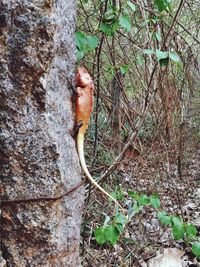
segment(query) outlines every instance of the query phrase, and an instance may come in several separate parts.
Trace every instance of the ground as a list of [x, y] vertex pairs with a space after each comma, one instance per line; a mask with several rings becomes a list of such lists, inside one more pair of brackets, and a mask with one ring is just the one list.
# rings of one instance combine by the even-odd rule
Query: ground
[[[183, 216], [184, 220], [193, 224], [197, 227], [199, 235], [200, 233], [200, 145], [196, 141], [189, 145], [186, 142], [184, 152], [181, 156], [181, 168], [177, 161], [177, 147], [172, 146], [167, 148], [156, 144], [156, 142], [145, 154], [144, 150], [137, 158], [126, 157], [123, 163], [119, 165], [116, 172], [116, 176], [125, 192], [132, 190], [139, 192], [143, 192], [147, 194], [158, 193], [161, 201], [161, 208], [169, 214], [174, 214]], [[185, 256], [190, 262], [189, 266], [200, 266], [194, 256], [192, 255], [190, 245], [186, 245], [183, 241], [175, 241], [172, 237], [170, 228], [161, 226], [156, 216], [156, 211], [150, 207], [143, 208], [141, 212], [133, 217], [126, 228], [124, 234], [115, 246], [108, 244], [100, 246], [95, 240], [93, 232], [96, 227], [103, 224], [106, 215], [112, 215], [113, 207], [96, 191], [91, 194], [90, 199], [85, 211], [82, 235], [82, 244], [81, 248], [82, 258], [82, 263], [84, 267], [96, 266], [101, 267], [119, 267], [125, 266], [137, 267], [142, 266], [142, 262], [146, 262], [150, 258], [155, 256], [157, 251], [162, 248], [177, 248], [185, 251]], [[114, 182], [108, 181], [113, 189]]]

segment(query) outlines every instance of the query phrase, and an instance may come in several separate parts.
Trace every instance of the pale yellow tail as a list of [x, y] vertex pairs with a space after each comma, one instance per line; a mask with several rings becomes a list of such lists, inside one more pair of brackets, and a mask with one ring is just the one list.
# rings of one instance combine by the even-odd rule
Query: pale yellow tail
[[114, 201], [120, 208], [123, 212], [123, 209], [121, 205], [120, 205], [116, 199], [115, 199], [99, 185], [94, 179], [89, 172], [85, 161], [84, 152], [84, 134], [83, 134], [79, 131], [77, 138], [77, 148], [80, 162], [83, 170], [86, 175], [93, 185], [98, 188], [101, 192]]

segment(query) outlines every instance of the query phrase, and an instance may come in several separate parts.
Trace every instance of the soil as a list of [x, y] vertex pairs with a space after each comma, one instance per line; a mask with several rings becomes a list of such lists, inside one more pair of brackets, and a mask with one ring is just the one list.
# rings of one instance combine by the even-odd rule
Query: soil
[[[118, 167], [114, 175], [110, 176], [108, 181], [110, 188], [105, 188], [111, 192], [116, 185], [116, 181], [120, 182], [120, 186], [126, 195], [125, 205], [128, 206], [131, 200], [126, 194], [130, 190], [150, 195], [155, 192], [158, 193], [161, 203], [161, 209], [169, 214], [179, 215], [184, 221], [195, 225], [200, 236], [200, 145], [187, 146], [183, 155], [177, 154], [177, 148], [173, 147], [166, 148], [155, 144], [148, 151], [134, 157], [130, 152]], [[140, 267], [142, 263], [155, 256], [158, 250], [164, 248], [177, 248], [185, 251], [185, 256], [189, 262], [187, 266], [199, 266], [197, 260], [191, 252], [191, 245], [181, 241], [175, 241], [170, 228], [162, 226], [157, 218], [155, 209], [149, 206], [143, 208], [138, 214], [134, 215], [126, 227], [122, 236], [116, 245], [106, 244], [100, 246], [96, 241], [93, 233], [95, 229], [103, 224], [105, 217], [114, 215], [113, 204], [109, 204], [96, 189], [91, 195], [90, 199], [85, 212], [82, 233], [82, 263], [84, 267], [96, 266], [101, 267], [127, 267]], [[112, 178], [116, 179], [110, 180]]]

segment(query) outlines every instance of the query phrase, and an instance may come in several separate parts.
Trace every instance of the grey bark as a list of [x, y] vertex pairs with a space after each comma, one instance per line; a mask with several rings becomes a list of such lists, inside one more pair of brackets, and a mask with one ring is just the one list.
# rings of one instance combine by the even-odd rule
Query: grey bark
[[[81, 180], [79, 164], [74, 142], [69, 131], [73, 125], [73, 119], [70, 95], [70, 85], [74, 77], [75, 54], [74, 40], [75, 20], [75, 0], [0, 0], [0, 140], [0, 195], [1, 199], [33, 198], [59, 195], [78, 184]], [[1, 245], [2, 255], [8, 267], [13, 266], [25, 267], [30, 266], [63, 266], [68, 267], [79, 266], [78, 252], [79, 248], [81, 216], [83, 205], [83, 187], [79, 187], [76, 191], [56, 201], [40, 201], [28, 203], [15, 203], [1, 207]]]

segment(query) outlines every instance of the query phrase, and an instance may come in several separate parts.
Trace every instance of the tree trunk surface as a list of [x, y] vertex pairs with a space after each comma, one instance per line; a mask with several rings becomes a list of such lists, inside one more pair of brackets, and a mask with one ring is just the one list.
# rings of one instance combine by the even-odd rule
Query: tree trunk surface
[[[10, 199], [33, 198], [57, 196], [79, 184], [81, 179], [79, 164], [74, 142], [69, 131], [73, 126], [72, 106], [70, 96], [70, 87], [73, 80], [75, 60], [74, 32], [75, 28], [75, 1], [57, 0], [0, 0], [0, 129], [0, 200]], [[79, 249], [81, 216], [83, 205], [83, 187], [80, 187], [64, 197], [55, 201], [42, 201], [1, 204], [1, 246], [2, 256], [8, 267], [13, 266], [23, 267], [34, 266], [61, 266], [68, 267], [79, 266]]]

